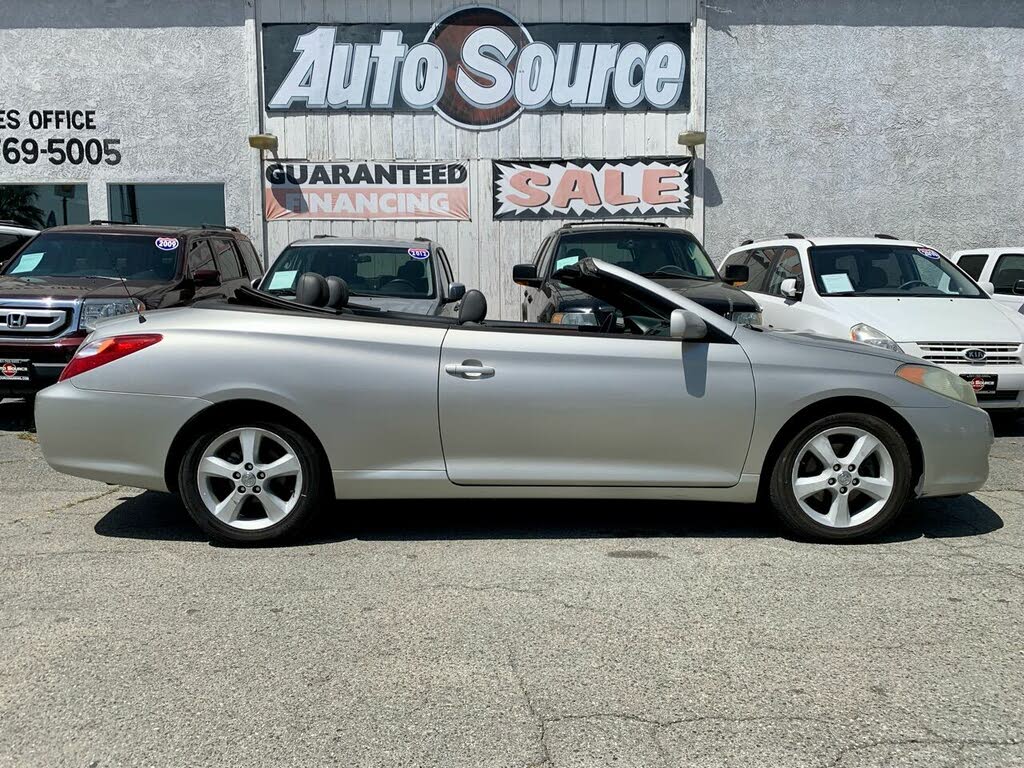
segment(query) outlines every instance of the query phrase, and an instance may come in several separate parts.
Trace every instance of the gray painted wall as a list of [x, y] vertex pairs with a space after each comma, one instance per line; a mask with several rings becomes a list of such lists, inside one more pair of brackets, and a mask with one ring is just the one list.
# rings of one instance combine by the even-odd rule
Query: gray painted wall
[[[0, 81], [3, 85], [2, 109], [20, 109], [24, 125], [18, 130], [0, 130], [0, 136], [38, 137], [120, 138], [123, 161], [119, 166], [55, 165], [43, 160], [33, 165], [0, 165], [0, 182], [89, 182], [90, 216], [107, 219], [106, 184], [113, 182], [217, 182], [225, 184], [226, 220], [259, 239], [261, 234], [254, 193], [258, 171], [256, 152], [247, 147], [246, 137], [255, 130], [258, 108], [247, 68], [256, 58], [251, 9], [244, 0], [86, 0], [72, 4], [62, 0], [0, 0]], [[96, 108], [97, 131], [32, 130], [27, 127], [27, 113], [33, 108]]]
[[1024, 13], [1024, 0], [818, 2], [814, 0], [715, 0], [707, 5], [707, 133], [705, 189], [705, 241], [718, 261], [742, 239], [792, 231], [808, 234], [851, 235], [885, 232], [926, 241], [946, 253], [972, 246], [1024, 243]]

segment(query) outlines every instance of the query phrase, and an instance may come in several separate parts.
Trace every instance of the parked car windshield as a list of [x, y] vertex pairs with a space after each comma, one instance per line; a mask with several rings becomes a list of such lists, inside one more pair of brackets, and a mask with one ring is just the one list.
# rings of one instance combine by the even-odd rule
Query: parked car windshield
[[566, 233], [560, 238], [552, 272], [575, 264], [582, 259], [589, 257], [602, 260], [647, 277], [715, 280], [717, 275], [707, 255], [696, 240], [676, 232], [660, 231], [620, 231]]
[[835, 245], [811, 247], [808, 252], [813, 278], [819, 294], [831, 296], [951, 296], [981, 298], [985, 296], [981, 289], [935, 250], [924, 247], [889, 245]]
[[294, 295], [297, 278], [304, 272], [316, 272], [326, 277], [334, 275], [345, 280], [352, 294], [372, 296], [397, 296], [413, 298], [434, 298], [434, 279], [431, 259], [424, 257], [428, 250], [401, 246], [340, 245], [290, 245], [280, 255], [268, 272], [261, 285], [263, 291], [278, 295]]
[[[173, 280], [177, 273], [180, 246], [173, 237], [160, 238], [150, 235], [123, 235], [119, 234], [43, 232], [2, 270], [5, 275], [24, 277], [109, 277], [140, 281], [165, 282]], [[161, 240], [164, 248], [157, 247], [157, 240]]]

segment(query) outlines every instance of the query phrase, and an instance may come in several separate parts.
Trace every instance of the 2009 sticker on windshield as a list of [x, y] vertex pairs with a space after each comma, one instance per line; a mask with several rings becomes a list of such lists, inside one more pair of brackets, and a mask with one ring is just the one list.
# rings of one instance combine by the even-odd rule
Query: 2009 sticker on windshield
[[408, 253], [411, 258], [419, 260], [425, 260], [429, 258], [430, 253], [428, 249], [416, 248], [409, 248]]
[[159, 237], [155, 239], [155, 244], [158, 249], [165, 251], [171, 251], [177, 249], [179, 246], [179, 241], [177, 238], [169, 237]]

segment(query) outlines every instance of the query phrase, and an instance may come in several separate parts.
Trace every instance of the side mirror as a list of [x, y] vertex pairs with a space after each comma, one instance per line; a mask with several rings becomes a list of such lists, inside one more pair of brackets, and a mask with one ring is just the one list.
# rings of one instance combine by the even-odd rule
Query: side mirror
[[725, 282], [735, 285], [745, 283], [749, 281], [749, 266], [740, 264], [730, 264], [725, 268], [724, 278]]
[[446, 303], [451, 303], [459, 301], [463, 299], [466, 292], [466, 288], [464, 284], [457, 282], [453, 282], [449, 284], [447, 294]]
[[703, 319], [693, 312], [682, 309], [674, 309], [670, 317], [670, 337], [687, 341], [697, 341], [706, 338], [708, 331], [707, 326]]
[[1012, 290], [1014, 294], [1019, 295], [1024, 295], [1024, 280], [1019, 280], [1014, 283]]
[[254, 278], [251, 282], [252, 288], [258, 290], [263, 278], [261, 277]]
[[781, 282], [780, 289], [780, 293], [787, 298], [796, 300], [801, 298], [803, 289], [802, 282], [797, 278], [786, 278]]
[[513, 266], [513, 281], [519, 285], [529, 287], [539, 287], [543, 281], [538, 278], [536, 266], [532, 264], [521, 264]]
[[218, 270], [211, 269], [205, 269], [201, 270], [196, 270], [193, 274], [193, 283], [198, 287], [216, 287], [221, 285], [221, 276]]
[[995, 293], [995, 287], [993, 283], [989, 281], [978, 282], [979, 287], [988, 294], [991, 295]]

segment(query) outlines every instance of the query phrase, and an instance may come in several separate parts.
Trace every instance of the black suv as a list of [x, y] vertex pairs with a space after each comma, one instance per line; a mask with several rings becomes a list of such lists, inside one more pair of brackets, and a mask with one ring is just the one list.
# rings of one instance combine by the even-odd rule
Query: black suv
[[48, 228], [24, 245], [0, 270], [0, 397], [30, 395], [55, 381], [82, 341], [98, 322], [110, 317], [142, 310], [185, 305], [204, 297], [233, 295], [236, 287], [249, 286], [263, 274], [262, 263], [250, 240], [235, 227], [159, 227], [94, 221], [89, 225]]
[[602, 260], [647, 277], [723, 316], [742, 324], [760, 324], [760, 308], [756, 301], [729, 283], [744, 281], [745, 275], [735, 269], [724, 282], [696, 237], [684, 230], [669, 228], [663, 224], [647, 224], [633, 222], [620, 224], [572, 224], [564, 226], [547, 236], [539, 247], [533, 263], [515, 266], [513, 280], [524, 288], [521, 307], [523, 321], [580, 325], [600, 325], [615, 322], [595, 299], [560, 282], [556, 272], [589, 257]]

